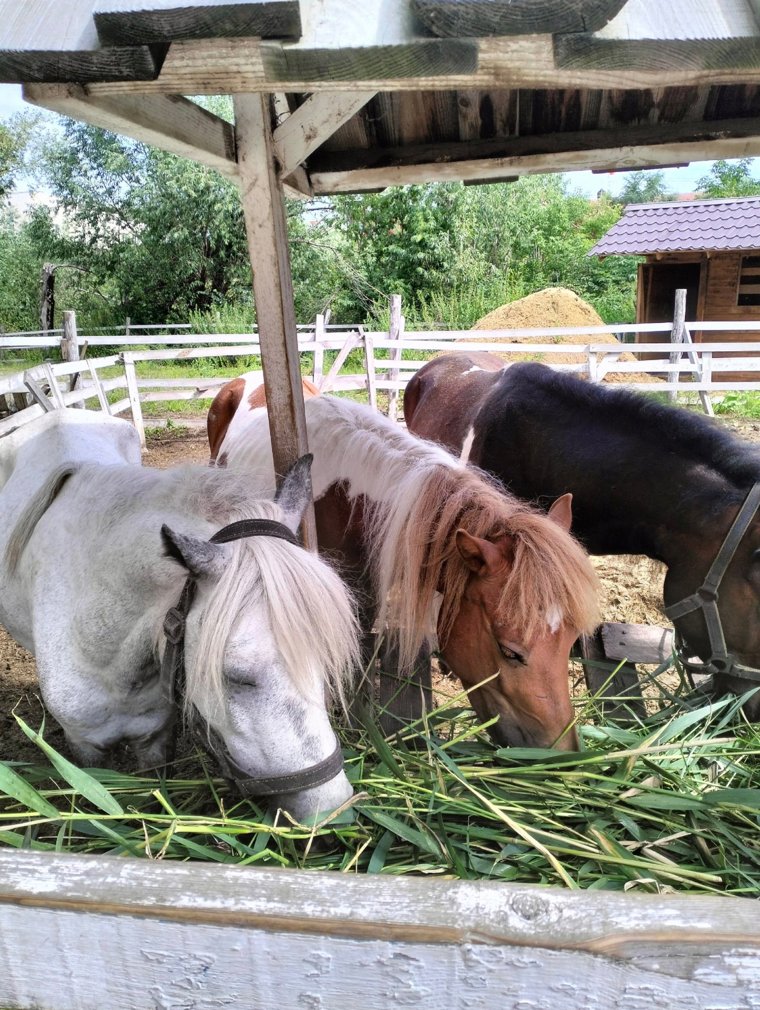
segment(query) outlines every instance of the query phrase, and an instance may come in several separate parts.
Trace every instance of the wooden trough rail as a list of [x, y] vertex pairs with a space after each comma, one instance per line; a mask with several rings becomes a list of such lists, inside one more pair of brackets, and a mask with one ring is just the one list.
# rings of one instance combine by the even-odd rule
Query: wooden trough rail
[[383, 1010], [393, 1006], [513, 1010], [616, 1010], [750, 1010], [760, 1003], [760, 905], [743, 899], [562, 890], [484, 881], [472, 882], [201, 865], [0, 850], [0, 1005], [6, 1010], [139, 1010], [154, 1008], [268, 1010], [272, 1007]]

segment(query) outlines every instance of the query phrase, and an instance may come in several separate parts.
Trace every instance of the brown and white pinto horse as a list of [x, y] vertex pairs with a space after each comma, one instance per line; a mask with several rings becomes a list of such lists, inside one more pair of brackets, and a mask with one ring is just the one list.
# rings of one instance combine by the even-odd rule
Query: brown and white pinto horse
[[[632, 391], [592, 384], [535, 363], [516, 363], [506, 367], [500, 359], [483, 351], [442, 354], [424, 365], [408, 384], [403, 402], [407, 427], [421, 437], [431, 437], [497, 477], [509, 491], [528, 501], [549, 503], [565, 492], [573, 493], [574, 531], [592, 554], [642, 554], [665, 563], [664, 608], [676, 626], [679, 653], [687, 668], [712, 673], [718, 690], [743, 693], [760, 683], [760, 453], [756, 445], [743, 442], [694, 412], [665, 405]], [[748, 717], [760, 720], [760, 691], [744, 705]]]
[[[243, 419], [247, 410], [252, 411], [266, 406], [265, 386], [257, 381], [257, 373], [248, 373], [243, 376], [234, 379], [224, 385], [214, 399], [208, 413], [207, 422], [207, 431], [210, 448], [210, 463], [217, 462], [220, 446], [239, 408]], [[316, 385], [307, 378], [302, 378], [302, 388], [304, 399], [319, 395], [320, 391]], [[219, 464], [224, 465], [226, 460], [220, 459]]]
[[[398, 652], [400, 672], [410, 671], [419, 652], [436, 630], [441, 657], [470, 691], [471, 702], [483, 721], [498, 718], [490, 732], [499, 743], [577, 748], [567, 673], [570, 648], [578, 635], [592, 629], [598, 621], [596, 576], [585, 553], [570, 534], [570, 496], [559, 499], [550, 517], [508, 496], [480, 472], [463, 466], [441, 448], [416, 438], [369, 407], [344, 399], [321, 395], [305, 403], [320, 549], [336, 563], [357, 595], [366, 629], [385, 627]], [[241, 399], [238, 411], [218, 442], [220, 456], [232, 468], [262, 475], [266, 467], [271, 488], [274, 482], [266, 410], [251, 411]]]

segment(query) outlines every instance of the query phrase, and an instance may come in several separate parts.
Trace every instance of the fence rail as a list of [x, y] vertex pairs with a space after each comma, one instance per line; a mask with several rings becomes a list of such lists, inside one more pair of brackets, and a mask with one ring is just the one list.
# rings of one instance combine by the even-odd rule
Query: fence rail
[[[314, 326], [298, 326], [299, 352], [311, 356], [310, 378], [324, 391], [364, 391], [374, 406], [379, 392], [388, 394], [388, 411], [395, 417], [398, 394], [432, 353], [449, 350], [486, 351], [518, 354], [543, 361], [559, 370], [587, 375], [591, 381], [602, 382], [610, 372], [636, 376], [629, 386], [644, 391], [700, 393], [705, 410], [711, 411], [710, 394], [736, 390], [760, 390], [760, 322], [695, 322], [684, 324], [684, 342], [673, 342], [671, 323], [625, 324], [608, 326], [535, 328], [497, 330], [407, 331], [397, 312], [388, 331], [369, 331], [360, 326], [328, 326], [320, 316]], [[137, 326], [130, 326], [130, 337], [115, 334], [77, 335], [77, 346], [84, 352], [91, 346], [121, 346], [119, 354], [52, 363], [48, 362], [0, 378], [0, 400], [5, 397], [8, 415], [0, 420], [0, 435], [50, 409], [84, 403], [116, 414], [129, 410], [143, 438], [142, 403], [211, 399], [226, 379], [203, 375], [178, 378], [151, 378], [138, 375], [141, 362], [260, 356], [257, 333], [217, 334], [165, 333], [155, 326], [147, 337], [132, 335]], [[17, 334], [0, 336], [0, 348], [21, 346], [20, 340], [35, 341], [24, 346], [60, 347], [59, 330], [48, 334]], [[612, 345], [597, 338], [634, 332], [664, 335], [660, 342]], [[689, 340], [692, 329], [718, 336], [722, 332], [757, 334], [757, 338], [728, 342], [714, 339], [695, 344]], [[360, 372], [345, 373], [345, 364], [352, 351], [358, 351], [364, 362]], [[566, 343], [562, 338], [588, 336], [588, 343]], [[554, 360], [570, 352], [579, 359], [573, 362]], [[725, 377], [736, 372], [753, 378], [738, 380]], [[123, 393], [117, 402], [108, 403], [108, 394]], [[620, 360], [623, 355], [634, 355], [633, 361]], [[137, 348], [148, 343], [155, 349]]]

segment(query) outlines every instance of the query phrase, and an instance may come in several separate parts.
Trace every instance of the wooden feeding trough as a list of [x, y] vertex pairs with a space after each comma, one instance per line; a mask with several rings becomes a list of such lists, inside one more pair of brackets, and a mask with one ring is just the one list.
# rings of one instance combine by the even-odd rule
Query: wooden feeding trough
[[[239, 182], [247, 227], [275, 461], [279, 473], [307, 448], [283, 197], [379, 190], [389, 185], [434, 181], [491, 182], [533, 172], [646, 168], [702, 159], [760, 154], [760, 3], [750, 0], [489, 0], [69, 0], [0, 0], [0, 80], [21, 82], [29, 102], [195, 159]], [[0, 860], [0, 1004], [5, 1008], [267, 1007], [273, 1005], [315, 1007], [459, 1006], [752, 1007], [760, 1001], [760, 914], [755, 903], [729, 899], [567, 892], [486, 882], [346, 877], [1, 851]], [[228, 123], [183, 96], [222, 93], [234, 95], [235, 124]]]

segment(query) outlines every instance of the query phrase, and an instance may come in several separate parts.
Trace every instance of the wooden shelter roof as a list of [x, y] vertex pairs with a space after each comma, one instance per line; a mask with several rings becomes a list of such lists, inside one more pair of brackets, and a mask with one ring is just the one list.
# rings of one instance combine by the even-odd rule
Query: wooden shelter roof
[[663, 202], [629, 205], [621, 217], [588, 253], [593, 256], [651, 254], [663, 252], [732, 251], [760, 248], [760, 196], [729, 198], [683, 202]]
[[0, 0], [0, 80], [23, 82], [26, 100], [201, 160], [230, 176], [237, 176], [234, 128], [185, 99], [185, 95], [264, 92], [274, 96], [276, 154], [291, 192], [330, 193], [381, 189], [390, 184], [437, 180], [496, 181], [524, 173], [588, 168], [600, 171], [683, 163], [704, 158], [760, 155], [760, 0], [461, 0], [66, 0]]

